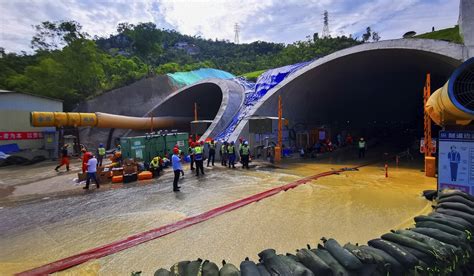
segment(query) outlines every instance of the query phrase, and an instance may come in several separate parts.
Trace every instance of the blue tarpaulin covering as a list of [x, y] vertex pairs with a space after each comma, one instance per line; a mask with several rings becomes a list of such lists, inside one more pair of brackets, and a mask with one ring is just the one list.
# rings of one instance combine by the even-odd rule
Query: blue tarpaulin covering
[[224, 79], [231, 79], [236, 77], [230, 73], [221, 70], [209, 68], [201, 68], [201, 69], [188, 72], [182, 72], [170, 73], [166, 76], [170, 77], [177, 86], [185, 86], [193, 84], [205, 79], [213, 78]]
[[270, 90], [292, 74], [313, 61], [307, 61], [309, 62], [304, 62], [272, 69], [265, 72], [259, 76], [256, 83], [250, 82], [243, 78], [235, 78], [234, 80], [244, 87], [245, 91], [245, 98], [244, 105], [239, 110], [225, 130], [214, 138], [218, 140], [227, 140], [232, 133], [243, 118], [247, 117], [248, 114], [253, 106]]

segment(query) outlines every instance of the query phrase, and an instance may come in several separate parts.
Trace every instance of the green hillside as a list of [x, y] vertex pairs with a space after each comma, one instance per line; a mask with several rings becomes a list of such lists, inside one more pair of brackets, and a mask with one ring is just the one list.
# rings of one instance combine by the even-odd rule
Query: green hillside
[[460, 44], [464, 43], [463, 42], [463, 40], [460, 34], [458, 25], [454, 26], [456, 27], [444, 29], [415, 36], [413, 37], [418, 38], [431, 39], [442, 40]]

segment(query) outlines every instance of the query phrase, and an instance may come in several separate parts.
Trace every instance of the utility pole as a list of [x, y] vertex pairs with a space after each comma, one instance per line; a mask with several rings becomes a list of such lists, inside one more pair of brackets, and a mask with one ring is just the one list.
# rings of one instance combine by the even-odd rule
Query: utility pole
[[197, 107], [197, 103], [195, 101], [194, 106], [194, 121], [197, 121], [198, 119]]
[[277, 162], [281, 161], [282, 141], [282, 105], [281, 94], [278, 98], [278, 131], [277, 146], [275, 147], [275, 151], [274, 158], [275, 162]]
[[240, 27], [238, 23], [235, 23], [234, 25], [234, 29], [235, 33], [234, 42], [235, 44], [239, 44], [239, 37]]
[[329, 25], [329, 15], [327, 10], [325, 10], [323, 14], [323, 28], [322, 37], [325, 38], [329, 37], [330, 36]]
[[436, 172], [436, 163], [435, 157], [431, 156], [432, 152], [432, 148], [431, 125], [431, 119], [425, 108], [427, 102], [431, 95], [431, 87], [430, 72], [426, 76], [426, 80], [423, 93], [424, 92], [423, 96], [424, 100], [423, 106], [424, 114], [424, 148], [423, 148], [425, 156], [425, 175], [429, 177], [434, 177]]

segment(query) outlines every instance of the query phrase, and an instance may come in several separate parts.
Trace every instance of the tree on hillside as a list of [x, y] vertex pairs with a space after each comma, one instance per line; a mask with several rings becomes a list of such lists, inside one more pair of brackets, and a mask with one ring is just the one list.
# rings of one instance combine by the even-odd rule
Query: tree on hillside
[[368, 27], [367, 26], [366, 31], [362, 36], [363, 42], [368, 42], [371, 37], [372, 33], [371, 34], [371, 29], [372, 28]]
[[379, 41], [381, 37], [380, 37], [379, 33], [374, 31], [373, 33], [372, 31], [372, 40], [375, 42]]
[[31, 48], [40, 51], [49, 51], [58, 49], [70, 44], [75, 41], [79, 39], [84, 39], [88, 37], [87, 33], [81, 31], [82, 27], [79, 22], [73, 21], [57, 21], [55, 22], [45, 21], [40, 24], [35, 26], [34, 27], [36, 32], [31, 41]]

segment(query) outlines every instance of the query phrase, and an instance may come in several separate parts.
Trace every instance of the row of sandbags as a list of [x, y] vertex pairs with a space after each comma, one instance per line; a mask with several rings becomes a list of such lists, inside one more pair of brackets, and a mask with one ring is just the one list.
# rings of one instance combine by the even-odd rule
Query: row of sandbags
[[[446, 190], [432, 196], [435, 200], [434, 211], [430, 214], [415, 217], [415, 228], [392, 231], [383, 235], [379, 238], [368, 241], [367, 245], [361, 245], [348, 243], [342, 246], [335, 240], [322, 238], [322, 243], [313, 248], [309, 245], [305, 248], [299, 249], [295, 253], [279, 254], [272, 249], [267, 249], [259, 253], [257, 263], [246, 258], [238, 267], [224, 261], [220, 269], [216, 264], [207, 260], [184, 261], [176, 263], [169, 270], [161, 268], [155, 272], [155, 276], [181, 275], [186, 276], [231, 276], [310, 275], [464, 275], [474, 275], [474, 261], [472, 255], [473, 245], [471, 241], [474, 230], [474, 197], [462, 192], [454, 190]], [[131, 274], [139, 276], [140, 272], [135, 272]]]

